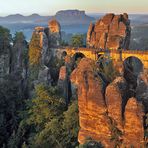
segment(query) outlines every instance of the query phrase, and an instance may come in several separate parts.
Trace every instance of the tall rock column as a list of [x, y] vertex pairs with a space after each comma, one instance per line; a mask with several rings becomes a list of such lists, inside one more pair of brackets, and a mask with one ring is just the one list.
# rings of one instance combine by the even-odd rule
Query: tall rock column
[[103, 93], [103, 83], [102, 79], [98, 76], [96, 72], [95, 73], [96, 66], [94, 61], [90, 59], [83, 58], [78, 65], [78, 67], [73, 71], [71, 75], [71, 79], [72, 83], [76, 84], [78, 88], [78, 97], [79, 115], [80, 129], [79, 133], [78, 138], [79, 143], [83, 144], [88, 137], [90, 137], [95, 140], [100, 141], [102, 142], [105, 147], [111, 147], [110, 138], [110, 133], [108, 123], [108, 121], [106, 117], [106, 107], [104, 97], [102, 91]]
[[136, 99], [137, 98], [130, 98], [127, 103], [125, 110], [125, 118], [124, 135], [123, 146], [129, 147], [133, 146], [134, 148], [138, 148], [143, 147], [144, 134], [143, 121], [143, 114], [144, 116], [142, 105], [137, 102]]
[[60, 45], [61, 39], [61, 27], [58, 21], [54, 19], [53, 19], [49, 21], [48, 25], [49, 33], [48, 31], [49, 39], [49, 43], [50, 47], [58, 47]]
[[107, 86], [106, 91], [106, 102], [108, 111], [108, 115], [114, 120], [114, 124], [122, 131], [123, 131], [123, 118], [124, 110], [127, 100], [126, 95], [127, 85], [126, 80], [122, 77], [117, 77], [112, 83]]
[[126, 13], [118, 15], [112, 14], [114, 13], [110, 13], [108, 14], [107, 14], [100, 19], [94, 24], [91, 23], [88, 30], [87, 37], [87, 46], [89, 47], [105, 49], [120, 49], [118, 48], [128, 49], [130, 41], [131, 30], [130, 26], [130, 22]]

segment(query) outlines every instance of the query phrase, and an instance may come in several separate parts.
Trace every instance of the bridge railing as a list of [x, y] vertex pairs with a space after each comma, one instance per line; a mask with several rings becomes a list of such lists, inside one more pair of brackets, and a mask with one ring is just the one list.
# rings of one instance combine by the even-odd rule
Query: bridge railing
[[104, 49], [100, 48], [96, 49], [98, 48], [86, 47], [78, 47], [80, 48], [69, 46], [59, 46], [59, 49], [76, 50], [74, 51], [92, 51], [94, 53], [102, 52], [117, 53], [122, 53], [120, 52], [125, 53], [140, 54], [148, 54], [148, 50], [133, 50], [127, 49], [129, 50], [123, 49], [119, 50], [115, 49]]

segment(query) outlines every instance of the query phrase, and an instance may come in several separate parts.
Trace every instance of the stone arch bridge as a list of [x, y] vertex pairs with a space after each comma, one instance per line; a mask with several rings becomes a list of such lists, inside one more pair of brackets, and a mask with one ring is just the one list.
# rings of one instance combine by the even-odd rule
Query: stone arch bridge
[[62, 49], [62, 53], [63, 52], [72, 57], [75, 57], [73, 56], [78, 55], [93, 59], [94, 60], [98, 60], [98, 59], [101, 55], [105, 55], [105, 54], [109, 56], [110, 56], [110, 57], [115, 63], [119, 61], [123, 61], [130, 57], [135, 57], [139, 59], [143, 64], [143, 67], [146, 69], [148, 69], [148, 51], [132, 50], [124, 50], [120, 51], [116, 50], [105, 50], [105, 51], [97, 49], [87, 48], [65, 48], [67, 49]]

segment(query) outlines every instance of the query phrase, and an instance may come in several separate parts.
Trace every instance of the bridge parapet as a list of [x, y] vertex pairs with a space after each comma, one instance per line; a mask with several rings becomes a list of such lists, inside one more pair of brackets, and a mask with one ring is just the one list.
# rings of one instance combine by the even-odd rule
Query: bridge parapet
[[112, 50], [114, 49], [110, 50], [105, 50], [90, 48], [66, 48], [66, 51], [68, 55], [73, 56], [77, 53], [82, 53], [85, 57], [90, 58], [94, 60], [98, 60], [98, 56], [99, 54], [103, 54], [107, 53], [112, 59], [112, 60], [116, 62], [117, 61], [124, 61], [126, 58], [131, 57], [135, 57], [141, 60], [144, 66], [144, 68], [148, 69], [148, 51], [140, 50]]

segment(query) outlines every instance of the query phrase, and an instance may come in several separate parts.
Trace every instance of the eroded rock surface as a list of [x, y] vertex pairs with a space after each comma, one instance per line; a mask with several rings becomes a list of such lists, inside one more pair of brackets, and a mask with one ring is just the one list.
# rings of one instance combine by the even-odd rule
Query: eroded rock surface
[[124, 108], [127, 101], [126, 94], [127, 88], [127, 84], [126, 80], [122, 77], [117, 77], [112, 83], [107, 86], [106, 91], [106, 102], [108, 111], [108, 115], [114, 120], [114, 124], [122, 131], [123, 131], [123, 120]]
[[136, 97], [138, 100], [143, 102], [145, 109], [146, 114], [148, 111], [148, 72], [146, 69], [145, 71], [141, 73], [138, 77], [137, 81], [136, 96]]
[[[144, 134], [143, 120], [144, 114], [143, 106], [141, 102], [138, 102], [136, 98], [131, 98], [129, 99], [127, 94], [129, 88], [127, 80], [122, 76], [118, 77], [111, 83], [106, 87], [105, 96], [103, 94], [105, 87], [103, 87], [103, 81], [96, 70], [98, 68], [93, 60], [85, 58], [83, 58], [78, 65], [78, 67], [72, 72], [71, 77], [71, 82], [77, 86], [78, 92], [79, 117], [80, 127], [78, 138], [78, 140], [82, 145], [86, 139], [90, 137], [94, 140], [99, 141], [106, 147], [113, 148], [117, 146], [122, 147], [129, 147], [133, 145], [135, 148], [139, 148], [140, 146], [144, 146], [143, 142]], [[142, 78], [144, 82], [148, 82], [147, 81], [146, 77], [141, 75], [141, 80]]]
[[[60, 45], [61, 33], [61, 28], [59, 22], [54, 19], [49, 21], [48, 27], [35, 27], [32, 37], [29, 47], [29, 57], [30, 69], [30, 73], [33, 74], [34, 84], [35, 85], [39, 83], [43, 83], [46, 84], [51, 85], [52, 82], [51, 71], [50, 63], [53, 58], [55, 58], [56, 54], [55, 56], [52, 48], [58, 47]], [[35, 77], [34, 75], [35, 72]]]
[[87, 46], [89, 47], [105, 49], [117, 49], [119, 48], [128, 49], [130, 41], [131, 28], [130, 27], [130, 22], [127, 14], [123, 14], [117, 15], [111, 13], [109, 14], [108, 14], [103, 17], [94, 24], [91, 23], [88, 30], [87, 37]]
[[106, 117], [106, 107], [104, 97], [102, 91], [103, 93], [102, 87], [103, 89], [102, 83], [102, 79], [98, 76], [94, 70], [96, 66], [94, 61], [90, 59], [83, 58], [80, 62], [77, 68], [73, 71], [71, 75], [71, 79], [72, 83], [76, 84], [78, 88], [78, 99], [79, 111], [80, 129], [78, 139], [80, 143], [84, 143], [86, 139], [86, 138], [90, 137], [96, 140], [101, 141], [107, 148], [110, 144], [109, 138], [110, 134], [108, 123], [108, 121]]
[[127, 103], [125, 110], [125, 121], [124, 132], [124, 136], [123, 145], [127, 147], [131, 147], [132, 146], [136, 148], [139, 148], [143, 146], [144, 129], [143, 126], [143, 118], [144, 114], [143, 112], [143, 108], [141, 104], [137, 102], [136, 98], [130, 98]]
[[[54, 19], [50, 21], [49, 22], [48, 26], [49, 32], [48, 30], [49, 35], [48, 33], [49, 45], [51, 47], [56, 47], [60, 45], [61, 35], [61, 27], [58, 21]], [[47, 31], [47, 28], [46, 29]]]

